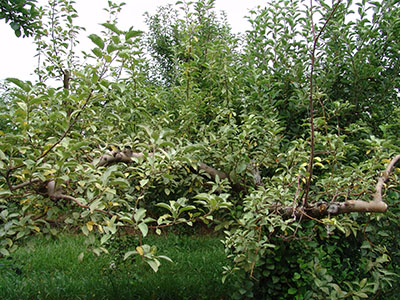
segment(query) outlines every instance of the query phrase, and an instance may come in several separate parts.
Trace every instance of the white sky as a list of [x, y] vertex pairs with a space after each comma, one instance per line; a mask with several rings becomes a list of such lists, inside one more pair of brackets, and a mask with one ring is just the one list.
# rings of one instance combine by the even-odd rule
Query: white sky
[[[17, 38], [9, 25], [4, 22], [4, 20], [0, 20], [0, 33], [2, 44], [0, 48], [0, 80], [10, 77], [15, 77], [24, 80], [34, 80], [33, 72], [38, 61], [33, 57], [36, 53], [32, 38]], [[89, 50], [92, 44], [88, 42], [87, 36], [92, 33], [99, 33], [102, 27], [97, 24], [107, 21], [107, 13], [102, 9], [108, 5], [106, 0], [76, 0], [75, 8], [77, 9], [79, 17], [75, 24], [85, 27], [87, 30], [82, 32], [81, 45], [89, 45], [84, 49]], [[155, 12], [157, 7], [168, 4], [175, 4], [177, 0], [125, 0], [126, 5], [123, 8], [119, 17], [120, 28], [127, 29], [132, 26], [138, 30], [146, 30], [144, 13], [148, 12], [151, 14]], [[224, 11], [227, 13], [228, 21], [234, 32], [243, 32], [250, 28], [248, 21], [243, 17], [249, 15], [249, 11], [259, 5], [264, 6], [269, 0], [216, 0], [215, 7], [217, 11]], [[47, 3], [43, 0], [39, 0], [39, 3]], [[117, 0], [113, 2], [122, 2]]]

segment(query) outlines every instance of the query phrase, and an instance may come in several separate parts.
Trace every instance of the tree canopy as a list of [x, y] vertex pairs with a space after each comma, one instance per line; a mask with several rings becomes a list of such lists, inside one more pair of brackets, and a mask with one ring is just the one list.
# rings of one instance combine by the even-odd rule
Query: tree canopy
[[10, 22], [10, 26], [14, 31], [16, 36], [19, 37], [23, 34], [24, 37], [31, 36], [33, 35], [35, 30], [39, 29], [39, 10], [36, 4], [37, 0], [0, 0], [0, 19], [4, 19], [6, 23]]
[[166, 258], [145, 242], [149, 233], [161, 234], [172, 226], [207, 226], [223, 234], [228, 264], [223, 271], [224, 277], [236, 274], [239, 286], [231, 298], [304, 299], [358, 299], [372, 297], [395, 299], [399, 291], [400, 254], [399, 229], [400, 171], [400, 122], [399, 93], [400, 7], [398, 1], [320, 1], [316, 4], [298, 0], [272, 1], [251, 11], [248, 17], [252, 29], [241, 35], [233, 34], [224, 15], [214, 11], [214, 0], [183, 2], [161, 8], [153, 15], [147, 15], [148, 31], [119, 28], [117, 16], [123, 5], [109, 1], [109, 19], [102, 23], [103, 32], [88, 35], [94, 46], [80, 56], [75, 53], [80, 28], [73, 23], [77, 15], [72, 1], [58, 0], [43, 8], [42, 28], [35, 33], [40, 64], [36, 83], [10, 77], [2, 89], [0, 135], [0, 254], [9, 255], [31, 234], [55, 235], [64, 230], [78, 230], [87, 236], [90, 250], [99, 255], [107, 252], [107, 243], [111, 237], [126, 231], [141, 237], [137, 247], [125, 254], [125, 260], [141, 256], [155, 272]]

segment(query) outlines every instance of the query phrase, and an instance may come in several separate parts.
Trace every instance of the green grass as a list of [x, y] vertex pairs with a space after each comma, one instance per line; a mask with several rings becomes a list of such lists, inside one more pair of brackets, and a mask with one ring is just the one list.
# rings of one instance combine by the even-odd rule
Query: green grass
[[[158, 249], [157, 254], [169, 256], [175, 263], [163, 261], [159, 271], [155, 274], [148, 265], [139, 260], [135, 262], [123, 262], [117, 259], [117, 269], [110, 268], [110, 264], [115, 261], [116, 255], [103, 255], [98, 257], [91, 253], [86, 253], [83, 261], [79, 264], [78, 255], [86, 248], [83, 236], [71, 235], [64, 235], [55, 240], [47, 240], [43, 238], [35, 238], [26, 246], [22, 247], [13, 254], [12, 259], [0, 258], [0, 299], [222, 299], [228, 299], [233, 290], [233, 281], [221, 283], [222, 266], [227, 263], [222, 245], [219, 237], [207, 236], [194, 237], [171, 235], [159, 237], [151, 235], [145, 242], [150, 245], [156, 245]], [[131, 248], [123, 250], [133, 250], [136, 244], [132, 236], [126, 236], [123, 240], [113, 244], [113, 248]]]

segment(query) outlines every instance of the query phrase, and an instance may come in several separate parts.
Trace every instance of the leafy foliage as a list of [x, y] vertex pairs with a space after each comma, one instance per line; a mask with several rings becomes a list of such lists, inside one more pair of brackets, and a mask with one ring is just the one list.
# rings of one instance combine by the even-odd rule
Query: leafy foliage
[[39, 15], [39, 9], [36, 5], [37, 0], [22, 0], [16, 1], [4, 0], [0, 0], [0, 19], [4, 19], [6, 23], [10, 22], [10, 26], [14, 31], [16, 36], [19, 37], [23, 34], [24, 37], [30, 36], [34, 34], [34, 32], [40, 28]]
[[[126, 230], [138, 237], [127, 253], [111, 252], [113, 256], [124, 257], [126, 264], [139, 256], [156, 272], [165, 258], [142, 240], [152, 233], [160, 234], [168, 228], [185, 224], [195, 228], [200, 223], [225, 232], [225, 250], [231, 263], [225, 267], [225, 276], [237, 271], [238, 285], [236, 297], [263, 297], [269, 299], [357, 299], [381, 295], [388, 299], [398, 292], [399, 255], [398, 228], [399, 170], [396, 166], [399, 151], [398, 64], [398, 33], [399, 4], [395, 1], [380, 3], [368, 1], [329, 4], [323, 1], [312, 7], [300, 1], [272, 1], [267, 7], [254, 9], [248, 19], [253, 28], [242, 37], [232, 34], [226, 21], [214, 12], [214, 1], [199, 0], [161, 8], [147, 20], [151, 32], [120, 29], [116, 17], [123, 6], [109, 2], [109, 18], [101, 33], [88, 35], [94, 47], [85, 53], [86, 63], [78, 63], [74, 50], [80, 28], [72, 23], [77, 14], [70, 1], [53, 2], [45, 11], [49, 21], [35, 39], [44, 63], [37, 71], [40, 82], [32, 83], [10, 78], [1, 102], [4, 109], [0, 145], [0, 253], [7, 256], [32, 233], [55, 235], [64, 230], [77, 230], [87, 237], [90, 250], [97, 255], [110, 252], [110, 243], [118, 232]], [[52, 88], [48, 79], [63, 81]]]

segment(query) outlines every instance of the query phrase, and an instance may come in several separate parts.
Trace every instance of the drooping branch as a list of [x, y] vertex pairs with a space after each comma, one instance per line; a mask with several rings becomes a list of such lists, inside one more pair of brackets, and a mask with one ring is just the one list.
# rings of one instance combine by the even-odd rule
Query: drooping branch
[[[128, 164], [132, 162], [132, 158], [143, 158], [145, 155], [141, 152], [133, 152], [130, 148], [126, 148], [121, 151], [112, 151], [108, 154], [102, 155], [97, 165], [98, 167], [103, 166], [108, 166], [116, 163], [123, 162]], [[218, 170], [204, 163], [200, 162], [198, 166], [200, 170], [202, 170], [208, 174], [214, 181], [217, 176], [221, 179], [229, 179], [229, 176], [224, 172]], [[153, 153], [149, 153], [148, 156], [153, 156]]]

